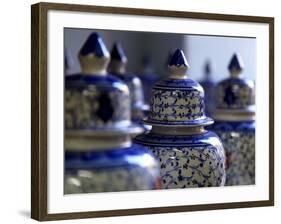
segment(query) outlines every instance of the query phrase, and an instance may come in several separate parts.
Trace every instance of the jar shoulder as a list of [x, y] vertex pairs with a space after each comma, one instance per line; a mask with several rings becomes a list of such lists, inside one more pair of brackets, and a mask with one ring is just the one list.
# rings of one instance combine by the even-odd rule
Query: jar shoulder
[[215, 121], [213, 125], [211, 127], [210, 125], [210, 130], [217, 131], [253, 131], [254, 133], [255, 129], [255, 121], [253, 120], [251, 121], [235, 121], [237, 122], [229, 121]]
[[148, 165], [155, 166], [157, 162], [152, 154], [145, 146], [133, 144], [129, 147], [116, 149], [98, 150], [87, 152], [65, 152], [65, 169], [102, 169], [118, 167], [146, 167], [148, 163]]
[[108, 74], [105, 76], [86, 75], [79, 73], [77, 74], [69, 75], [65, 77], [65, 85], [66, 89], [73, 89], [71, 88], [80, 89], [86, 88], [89, 86], [94, 85], [99, 88], [106, 88], [119, 89], [123, 91], [127, 89], [127, 85], [120, 79], [119, 78], [112, 75]]
[[134, 139], [135, 143], [141, 144], [147, 146], [182, 146], [182, 147], [189, 146], [211, 146], [220, 147], [223, 145], [222, 144], [219, 137], [212, 131], [207, 131], [205, 132], [200, 134], [192, 135], [179, 135], [175, 136], [171, 135], [162, 135], [151, 133], [148, 132], [138, 136]]

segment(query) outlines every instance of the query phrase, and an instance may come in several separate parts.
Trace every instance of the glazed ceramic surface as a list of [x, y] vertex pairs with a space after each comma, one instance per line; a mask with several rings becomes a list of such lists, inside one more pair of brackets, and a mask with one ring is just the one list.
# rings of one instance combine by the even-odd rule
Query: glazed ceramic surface
[[246, 185], [255, 184], [255, 121], [227, 122], [220, 121], [222, 122], [215, 122], [212, 128], [219, 135], [223, 142], [226, 153], [227, 162], [226, 163], [227, 176], [226, 179], [226, 185]]
[[87, 40], [80, 51], [79, 58], [82, 71], [78, 74], [66, 76], [65, 81], [65, 182], [65, 193], [81, 193], [154, 189], [159, 187], [159, 167], [157, 162], [144, 146], [137, 146], [132, 144], [132, 136], [142, 132], [143, 128], [131, 121], [131, 112], [129, 88], [123, 81], [116, 77], [107, 73], [107, 67], [110, 56], [102, 40], [98, 34], [93, 33]]
[[179, 135], [175, 136], [171, 135], [161, 135], [153, 133], [149, 133], [145, 135], [138, 136], [135, 141], [139, 144], [147, 146], [154, 154], [158, 159], [160, 163], [162, 184], [164, 188], [168, 189], [179, 188], [200, 187], [223, 186], [225, 182], [225, 169], [224, 162], [225, 162], [223, 146], [217, 136], [213, 132], [207, 131], [205, 133], [190, 135]]
[[144, 110], [146, 110], [147, 106], [145, 105], [144, 100], [143, 89], [141, 81], [137, 76], [126, 72], [127, 57], [126, 56], [122, 47], [119, 43], [115, 43], [111, 51], [111, 61], [108, 68], [109, 72], [120, 79], [126, 83], [129, 89], [132, 115], [132, 120], [136, 122], [140, 121], [144, 116]]
[[130, 110], [129, 106], [130, 104], [129, 91], [126, 85], [116, 78], [110, 75], [104, 76], [92, 76], [81, 74], [74, 75], [66, 76], [65, 89], [65, 129], [93, 129], [102, 128], [106, 129], [115, 128], [124, 124], [130, 124]]
[[89, 150], [88, 152], [78, 151], [73, 152], [68, 151], [65, 155], [65, 194], [80, 193], [107, 192], [126, 191], [159, 189], [159, 174], [158, 163], [151, 154], [143, 147], [133, 145], [130, 147], [124, 148], [101, 150], [103, 151], [95, 150]]
[[216, 107], [214, 115], [215, 123], [212, 127], [211, 130], [215, 131], [221, 138], [226, 152], [227, 162], [226, 173], [227, 171], [226, 185], [246, 185], [255, 184], [255, 90], [253, 81], [245, 79], [241, 76], [243, 69], [243, 64], [239, 55], [234, 54], [229, 65], [230, 77], [218, 83], [215, 93], [216, 99]]
[[188, 65], [182, 51], [177, 50], [172, 57], [169, 65], [170, 75], [168, 78], [159, 81], [154, 85], [151, 96], [149, 117], [145, 121], [145, 123], [152, 125], [152, 130], [135, 138], [135, 142], [148, 147], [153, 152], [160, 162], [161, 172], [161, 176], [163, 188], [182, 188], [212, 186], [223, 186], [225, 182], [225, 157], [223, 147], [217, 135], [212, 132], [204, 130], [204, 126], [212, 124], [213, 120], [205, 116], [204, 93], [203, 88], [196, 82], [185, 75]]

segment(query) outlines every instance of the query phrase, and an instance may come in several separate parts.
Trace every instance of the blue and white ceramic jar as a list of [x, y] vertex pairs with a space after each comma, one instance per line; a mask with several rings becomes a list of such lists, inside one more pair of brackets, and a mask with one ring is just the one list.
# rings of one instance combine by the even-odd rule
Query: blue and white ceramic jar
[[126, 84], [114, 76], [107, 74], [106, 69], [110, 59], [110, 55], [98, 34], [92, 33], [89, 37], [80, 51], [79, 56], [82, 72], [78, 74], [67, 76], [65, 79], [65, 193], [84, 193], [114, 191], [147, 190], [159, 188], [159, 164], [152, 154], [144, 147], [132, 144], [132, 135], [140, 134], [143, 130], [142, 127], [131, 122], [130, 99], [129, 90]]
[[211, 76], [212, 70], [210, 61], [208, 61], [205, 63], [204, 70], [204, 78], [199, 82], [202, 87], [203, 87], [205, 94], [205, 107], [206, 105], [205, 111], [207, 116], [211, 116], [215, 106], [214, 92], [215, 86], [215, 82], [213, 81]]
[[243, 65], [240, 56], [236, 54], [234, 54], [231, 60], [228, 68], [230, 72], [230, 77], [218, 83], [215, 93], [216, 103], [216, 108], [214, 112], [215, 123], [212, 127], [212, 130], [216, 132], [221, 138], [225, 149], [227, 158], [226, 169], [227, 176], [226, 181], [226, 185], [248, 185], [255, 184], [255, 90], [253, 81], [242, 78]]
[[223, 147], [221, 141], [215, 133], [205, 130], [204, 127], [213, 123], [212, 119], [205, 116], [204, 92], [202, 87], [195, 81], [187, 77], [186, 73], [189, 66], [182, 51], [178, 49], [173, 55], [170, 61], [169, 66], [170, 76], [157, 82], [153, 87], [150, 105], [150, 112], [149, 117], [144, 121], [152, 126], [152, 130], [136, 137], [135, 142], [140, 145], [147, 146], [160, 161], [162, 186], [167, 189], [180, 188], [223, 186], [225, 181], [225, 156]]
[[115, 43], [111, 51], [111, 58], [108, 70], [110, 73], [119, 78], [127, 84], [129, 88], [131, 105], [132, 120], [136, 122], [138, 122], [144, 117], [144, 113], [148, 108], [148, 107], [144, 102], [143, 88], [141, 80], [135, 75], [126, 72], [127, 58], [122, 47], [120, 43]]

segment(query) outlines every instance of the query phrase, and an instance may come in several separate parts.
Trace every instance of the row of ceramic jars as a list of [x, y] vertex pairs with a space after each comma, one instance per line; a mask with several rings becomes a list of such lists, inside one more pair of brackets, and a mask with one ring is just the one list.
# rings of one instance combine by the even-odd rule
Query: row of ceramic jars
[[[131, 121], [131, 102], [128, 85], [114, 75], [108, 74], [107, 69], [110, 58], [110, 55], [98, 33], [92, 33], [84, 44], [79, 53], [79, 59], [81, 67], [81, 73], [66, 76], [65, 81], [65, 194], [78, 193], [105, 192], [160, 189], [159, 166], [153, 155], [144, 147], [132, 143], [132, 137], [144, 131], [141, 125], [136, 124]], [[123, 71], [118, 64], [111, 64], [111, 69], [119, 67], [121, 75]], [[115, 46], [113, 50], [114, 60], [115, 56], [115, 51], [118, 46]], [[119, 59], [123, 60], [123, 56]]]
[[[207, 131], [204, 127], [213, 123], [212, 119], [205, 116], [204, 90], [200, 85], [186, 76], [188, 65], [182, 51], [177, 50], [172, 57], [169, 64], [170, 76], [156, 83], [151, 96], [149, 117], [145, 122], [152, 126], [152, 130], [137, 137], [135, 141], [138, 145], [131, 145], [130, 134], [136, 134], [138, 128], [131, 124], [129, 117], [126, 113], [121, 113], [114, 118], [113, 114], [119, 107], [119, 112], [130, 112], [129, 103], [125, 98], [118, 100], [118, 94], [111, 98], [109, 88], [99, 87], [109, 84], [108, 80], [99, 80], [100, 77], [113, 78], [105, 72], [108, 57], [100, 53], [101, 48], [104, 52], [105, 46], [99, 47], [101, 40], [96, 34], [90, 37], [81, 50], [79, 58], [81, 63], [82, 73], [67, 79], [66, 87], [71, 95], [66, 100], [71, 101], [80, 94], [77, 105], [73, 102], [65, 105], [73, 107], [69, 114], [69, 123], [66, 115], [66, 128], [69, 128], [66, 137], [67, 146], [66, 161], [68, 161], [66, 180], [67, 192], [87, 192], [110, 191], [127, 190], [154, 189], [159, 187], [157, 180], [157, 164], [151, 155], [143, 147], [148, 147], [158, 160], [161, 168], [161, 178], [163, 188], [180, 188], [210, 186], [223, 186], [225, 181], [225, 159], [223, 147], [218, 137], [212, 131]], [[113, 172], [110, 176], [106, 176], [111, 172], [107, 171], [103, 174], [96, 175], [92, 170], [102, 170], [116, 164], [125, 164], [120, 155], [126, 156], [130, 153], [142, 152], [143, 160], [138, 159], [139, 165], [143, 162], [147, 166], [144, 174], [148, 173], [150, 177], [149, 186], [141, 187], [131, 185], [126, 182], [109, 184], [108, 180], [121, 180], [112, 178], [117, 174]], [[110, 69], [124, 80], [124, 55], [120, 46], [115, 45], [111, 55], [118, 60], [111, 64]], [[77, 128], [76, 119], [85, 124]], [[100, 187], [95, 186], [102, 180], [104, 180]], [[125, 175], [133, 169], [130, 165]], [[76, 115], [72, 109], [80, 111]], [[80, 186], [88, 186], [87, 191]], [[107, 158], [116, 157], [116, 161]], [[117, 86], [111, 82], [110, 86]], [[153, 169], [146, 169], [152, 165]], [[139, 175], [133, 174], [136, 179]], [[92, 65], [91, 71], [87, 70]], [[78, 88], [80, 93], [75, 93]], [[122, 153], [117, 153], [120, 148]], [[142, 157], [137, 154], [137, 159]], [[83, 69], [83, 63], [87, 69]], [[115, 157], [116, 153], [120, 156]], [[129, 179], [133, 178], [129, 175]]]
[[[212, 119], [206, 117], [204, 109], [204, 91], [198, 83], [188, 78], [185, 74], [188, 66], [182, 51], [177, 49], [169, 63], [170, 77], [158, 82], [154, 87], [152, 93], [150, 114], [147, 123], [153, 126], [151, 132], [138, 136], [135, 141], [138, 145], [131, 144], [131, 136], [141, 132], [140, 127], [130, 122], [130, 100], [127, 86], [113, 76], [107, 74], [106, 70], [109, 59], [109, 55], [100, 37], [94, 33], [88, 39], [80, 51], [79, 58], [82, 70], [81, 74], [71, 75], [66, 78], [65, 119], [66, 136], [65, 134], [66, 156], [65, 193], [97, 192], [151, 189], [158, 189], [161, 185], [158, 181], [160, 168], [162, 188], [181, 188], [209, 186], [224, 186], [225, 176], [224, 164], [225, 162], [224, 151], [219, 139], [215, 134], [204, 129], [204, 126], [212, 124]], [[116, 62], [110, 65], [110, 70], [122, 74], [124, 63], [120, 63], [124, 58], [122, 52], [116, 44], [112, 52], [113, 58], [120, 58]], [[157, 163], [151, 153], [158, 159]]]

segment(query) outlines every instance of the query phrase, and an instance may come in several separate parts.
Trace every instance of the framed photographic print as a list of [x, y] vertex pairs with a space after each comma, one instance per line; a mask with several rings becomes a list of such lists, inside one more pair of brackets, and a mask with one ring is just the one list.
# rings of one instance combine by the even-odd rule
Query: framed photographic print
[[32, 73], [32, 200], [31, 217], [39, 221], [50, 220], [131, 215], [266, 206], [274, 206], [274, 18], [264, 17], [187, 12], [48, 3], [32, 4], [32, 63], [31, 67]]

